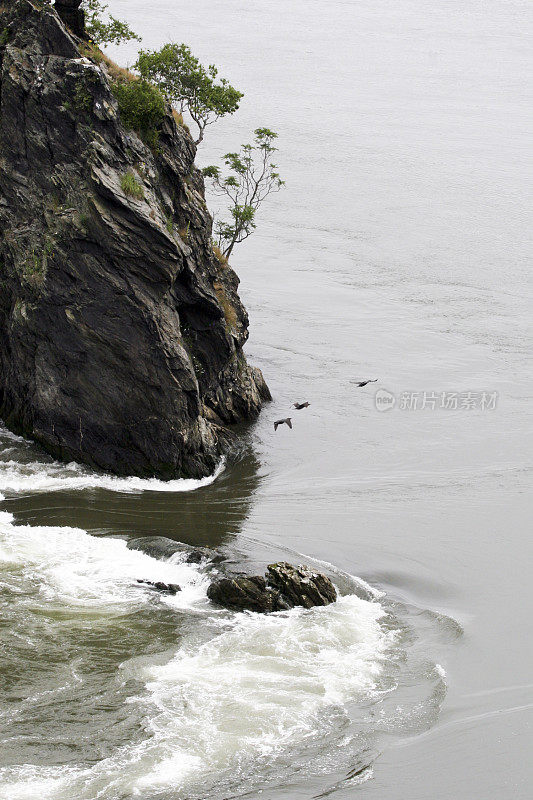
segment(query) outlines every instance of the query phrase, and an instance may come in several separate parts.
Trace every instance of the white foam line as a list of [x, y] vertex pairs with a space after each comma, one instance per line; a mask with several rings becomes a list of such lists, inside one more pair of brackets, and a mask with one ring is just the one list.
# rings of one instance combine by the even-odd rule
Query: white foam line
[[116, 492], [129, 493], [140, 493], [145, 491], [162, 492], [190, 492], [212, 484], [224, 469], [226, 460], [222, 459], [213, 474], [201, 479], [178, 479], [165, 481], [155, 478], [119, 477], [106, 474], [102, 475], [90, 472], [87, 468], [74, 462], [68, 464], [36, 462], [25, 464], [14, 461], [0, 463], [0, 500], [5, 498], [5, 492], [17, 494], [90, 489], [98, 488]]
[[27, 440], [20, 436], [14, 433], [8, 429], [2, 426], [0, 429], [0, 436], [5, 439], [19, 443], [24, 444], [29, 444], [28, 440]]

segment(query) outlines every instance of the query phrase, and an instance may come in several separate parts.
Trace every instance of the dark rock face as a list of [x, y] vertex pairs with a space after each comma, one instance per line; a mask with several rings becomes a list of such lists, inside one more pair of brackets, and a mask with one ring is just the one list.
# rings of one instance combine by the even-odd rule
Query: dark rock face
[[82, 0], [55, 0], [55, 7], [59, 16], [75, 35], [81, 38], [85, 36], [85, 12], [79, 8], [81, 4]]
[[209, 587], [207, 593], [209, 599], [218, 604], [226, 607], [241, 610], [249, 610], [259, 612], [268, 612], [276, 610], [273, 596], [271, 591], [267, 589], [266, 582], [262, 576], [250, 576], [240, 575], [232, 578], [224, 578], [213, 583]]
[[[232, 437], [225, 425], [254, 418], [270, 395], [259, 370], [248, 367], [241, 349], [247, 338], [248, 318], [237, 294], [238, 279], [230, 267], [215, 260], [210, 242], [212, 220], [205, 205], [203, 179], [194, 166], [195, 147], [185, 128], [177, 126], [168, 109], [154, 152], [122, 125], [105, 69], [85, 58], [52, 7], [37, 0], [15, 0], [0, 12], [0, 413], [10, 429], [34, 439], [56, 458], [78, 461], [119, 474], [170, 478], [180, 476], [200, 477], [211, 473]], [[128, 193], [125, 176], [138, 187], [137, 197]]]
[[209, 599], [218, 604], [231, 609], [256, 611], [265, 613], [289, 609], [299, 605], [308, 608], [327, 605], [335, 601], [337, 596], [336, 590], [329, 578], [304, 566], [294, 566], [284, 562], [268, 566], [266, 577], [241, 575], [217, 580], [210, 585], [207, 592]]

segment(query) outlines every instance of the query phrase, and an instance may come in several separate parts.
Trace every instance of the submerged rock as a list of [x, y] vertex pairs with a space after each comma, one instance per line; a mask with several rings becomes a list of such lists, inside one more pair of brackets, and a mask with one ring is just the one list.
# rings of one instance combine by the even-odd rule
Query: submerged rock
[[265, 613], [289, 609], [299, 605], [308, 608], [327, 605], [335, 601], [337, 596], [335, 588], [328, 577], [305, 566], [294, 566], [285, 562], [269, 565], [265, 577], [240, 575], [220, 579], [211, 583], [206, 594], [213, 602], [231, 609], [256, 611]]
[[210, 563], [215, 563], [223, 560], [223, 556], [215, 550], [205, 547], [193, 546], [164, 537], [156, 536], [146, 536], [128, 540], [127, 545], [128, 549], [135, 550], [139, 550], [157, 559], [167, 559], [178, 553], [182, 554], [186, 563], [199, 564], [203, 562]]
[[166, 583], [158, 581], [154, 582], [149, 580], [137, 579], [137, 583], [140, 584], [145, 585], [159, 592], [174, 595], [181, 591], [181, 587], [177, 584], [170, 583]]
[[217, 555], [213, 556], [212, 552], [205, 548], [189, 548], [185, 560], [188, 563], [195, 564], [199, 564], [206, 559], [208, 561], [216, 559], [220, 560], [221, 557]]
[[[260, 371], [247, 365], [242, 348], [248, 336], [248, 318], [237, 294], [238, 278], [230, 267], [216, 259], [210, 242], [212, 221], [206, 207], [202, 175], [194, 166], [195, 146], [185, 127], [177, 125], [168, 106], [147, 147], [135, 132], [123, 127], [105, 63], [95, 64], [86, 56], [87, 48], [71, 35], [52, 6], [35, 0], [15, 0], [0, 7], [0, 415], [10, 429], [38, 441], [53, 457], [81, 462], [116, 474], [163, 477], [201, 477], [212, 473], [233, 436], [225, 426], [255, 417], [269, 394]], [[67, 10], [78, 11], [76, 3], [63, 3], [63, 19]]]

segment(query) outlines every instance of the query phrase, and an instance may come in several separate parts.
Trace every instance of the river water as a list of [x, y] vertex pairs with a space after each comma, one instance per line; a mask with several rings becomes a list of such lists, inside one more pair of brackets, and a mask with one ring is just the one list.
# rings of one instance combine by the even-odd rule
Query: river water
[[[531, 221], [527, 218], [531, 9], [528, 0], [198, 0], [194, 2], [110, 0], [111, 9], [143, 35], [143, 47], [184, 40], [202, 60], [214, 62], [245, 95], [240, 112], [209, 130], [197, 162], [211, 164], [264, 124], [279, 132], [279, 166], [288, 186], [265, 205], [256, 234], [236, 250], [233, 261], [251, 319], [248, 359], [262, 368], [275, 399], [255, 425], [242, 431], [243, 449], [217, 476], [200, 483], [118, 479], [55, 463], [30, 444], [1, 431], [0, 610], [5, 648], [1, 671], [1, 797], [7, 800], [219, 800], [236, 797], [292, 800], [323, 797], [404, 800], [529, 797], [531, 721], [531, 438]], [[329, 571], [342, 595], [333, 607], [261, 617], [218, 611], [207, 602], [205, 564], [187, 564], [167, 540], [214, 547], [239, 568], [256, 571], [277, 558], [307, 562]], [[183, 591], [168, 599], [136, 585], [137, 578], [178, 582]], [[309, 400], [310, 408], [292, 413], [294, 430], [271, 426], [297, 400]], [[111, 50], [120, 63], [134, 62], [133, 45]], [[361, 390], [357, 379], [380, 378]]]

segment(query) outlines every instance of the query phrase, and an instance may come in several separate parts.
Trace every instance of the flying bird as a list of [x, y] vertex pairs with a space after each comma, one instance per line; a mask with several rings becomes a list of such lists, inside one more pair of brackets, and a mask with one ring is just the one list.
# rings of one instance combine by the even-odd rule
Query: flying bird
[[377, 382], [378, 379], [371, 379], [373, 380], [368, 380], [355, 382], [355, 385], [360, 388], [363, 387], [372, 382]]
[[274, 422], [274, 430], [276, 431], [278, 426], [283, 424], [287, 424], [289, 428], [293, 429], [292, 428], [292, 423], [291, 418], [284, 418], [286, 419], [281, 419]]
[[292, 404], [295, 409], [300, 410], [301, 410], [310, 406], [310, 404], [307, 400], [306, 402], [300, 403], [296, 402]]

